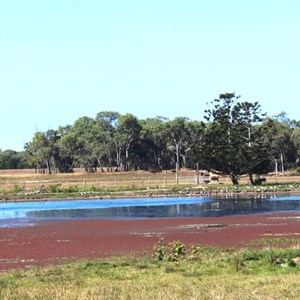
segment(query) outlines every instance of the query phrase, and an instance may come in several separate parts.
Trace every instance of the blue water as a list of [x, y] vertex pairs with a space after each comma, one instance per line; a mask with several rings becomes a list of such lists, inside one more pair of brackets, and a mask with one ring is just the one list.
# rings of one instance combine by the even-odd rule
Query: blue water
[[79, 200], [57, 201], [24, 202], [12, 203], [0, 203], [0, 227], [23, 226], [30, 226], [41, 220], [74, 219], [130, 219], [180, 217], [199, 217], [220, 216], [240, 214], [248, 214], [277, 212], [300, 211], [300, 195], [292, 196], [286, 195], [278, 197], [272, 196], [267, 197], [241, 198], [236, 197], [232, 198], [190, 197], [158, 198], [115, 199], [113, 200]]

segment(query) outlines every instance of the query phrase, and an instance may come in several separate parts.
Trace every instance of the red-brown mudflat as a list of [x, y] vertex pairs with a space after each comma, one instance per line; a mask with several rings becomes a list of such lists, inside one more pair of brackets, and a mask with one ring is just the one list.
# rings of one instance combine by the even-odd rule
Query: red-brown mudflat
[[0, 270], [4, 270], [35, 265], [55, 264], [63, 259], [88, 258], [95, 258], [116, 255], [121, 255], [132, 251], [140, 253], [150, 250], [158, 243], [159, 239], [163, 237], [166, 242], [179, 240], [188, 246], [192, 244], [213, 245], [224, 247], [239, 247], [258, 239], [279, 237], [300, 239], [300, 213], [292, 213], [270, 214], [199, 218], [184, 218], [132, 220], [74, 220], [41, 222], [32, 227], [0, 228]]

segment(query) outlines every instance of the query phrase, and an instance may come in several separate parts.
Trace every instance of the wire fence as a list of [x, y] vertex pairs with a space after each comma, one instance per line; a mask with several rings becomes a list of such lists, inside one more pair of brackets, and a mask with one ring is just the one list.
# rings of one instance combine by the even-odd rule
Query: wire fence
[[197, 179], [197, 176], [191, 176], [169, 177], [165, 177], [155, 178], [148, 176], [150, 177], [135, 177], [123, 179], [119, 178], [116, 178], [112, 180], [84, 178], [57, 179], [35, 180], [11, 180], [9, 179], [0, 181], [0, 190], [10, 190], [15, 188], [21, 188], [24, 190], [36, 190], [41, 188], [42, 185], [45, 188], [53, 186], [66, 187], [71, 187], [86, 188], [93, 187], [97, 188], [112, 187], [144, 187], [144, 188], [156, 186], [157, 187], [169, 187], [175, 185], [191, 185], [202, 184], [206, 181], [202, 178]]
[[[6, 176], [0, 178], [0, 190], [4, 191], [6, 190], [19, 189], [31, 191], [38, 190], [42, 187], [46, 189], [52, 186], [64, 188], [68, 187], [87, 188], [93, 187], [98, 188], [127, 187], [135, 187], [148, 188], [152, 187], [163, 188], [178, 185], [190, 185], [219, 184], [230, 184], [231, 182], [230, 177], [218, 177], [213, 180], [208, 176], [197, 176], [195, 173], [182, 176], [176, 176], [176, 174], [169, 174], [165, 176], [161, 175], [137, 176], [117, 176], [113, 178], [110, 176], [83, 176], [85, 175], [77, 176], [68, 176], [64, 177], [48, 176], [43, 179], [43, 176], [30, 178], [31, 177], [22, 177]], [[300, 176], [273, 176], [266, 176], [266, 184], [282, 183], [283, 184], [295, 182], [296, 183], [300, 183]], [[240, 180], [240, 184], [247, 184], [248, 180], [247, 175]]]

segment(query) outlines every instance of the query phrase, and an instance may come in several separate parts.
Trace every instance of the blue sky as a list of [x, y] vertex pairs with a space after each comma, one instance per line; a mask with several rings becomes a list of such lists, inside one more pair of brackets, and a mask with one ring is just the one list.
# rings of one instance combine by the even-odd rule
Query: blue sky
[[0, 149], [22, 150], [25, 143], [31, 140], [35, 132], [56, 129], [61, 125], [73, 124], [81, 116], [95, 117], [98, 112], [107, 110], [133, 114], [141, 119], [149, 117], [164, 116], [172, 119], [179, 116], [202, 121], [206, 104], [224, 92], [235, 92], [244, 101], [258, 101], [265, 112], [272, 116], [285, 111], [289, 118], [299, 120], [300, 70], [300, 0], [129, 0], [0, 0], [0, 91], [1, 107], [0, 130]]

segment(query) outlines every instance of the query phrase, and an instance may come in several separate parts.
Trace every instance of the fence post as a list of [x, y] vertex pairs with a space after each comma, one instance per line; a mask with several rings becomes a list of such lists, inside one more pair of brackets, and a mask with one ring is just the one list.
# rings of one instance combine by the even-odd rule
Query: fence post
[[117, 179], [115, 179], [115, 187], [117, 187]]
[[167, 186], [167, 179], [165, 175], [164, 180], [164, 185]]
[[99, 183], [99, 180], [97, 180], [97, 185], [98, 189], [100, 185]]
[[86, 179], [84, 179], [84, 188], [86, 188]]

